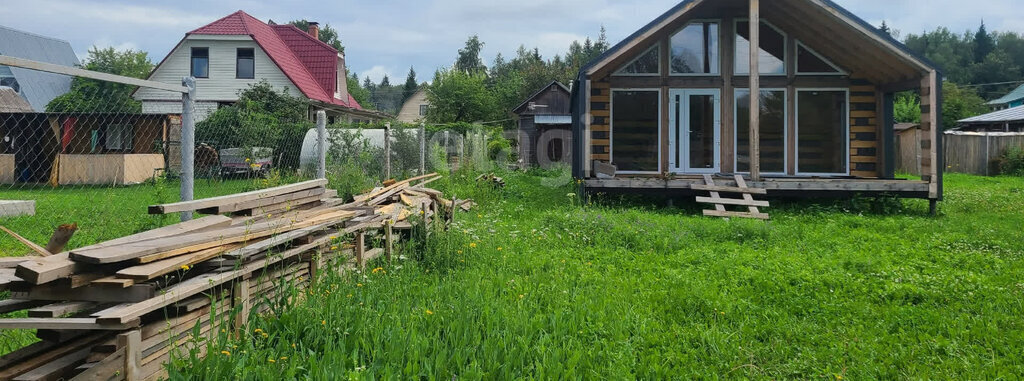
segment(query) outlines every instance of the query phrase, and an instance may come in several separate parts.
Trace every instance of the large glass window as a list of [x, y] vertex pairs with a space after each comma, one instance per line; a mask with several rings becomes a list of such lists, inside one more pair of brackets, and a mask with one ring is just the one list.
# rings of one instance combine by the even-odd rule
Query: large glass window
[[848, 126], [849, 122], [848, 111], [848, 92], [844, 90], [798, 90], [797, 97], [797, 168], [799, 173], [810, 174], [848, 174], [848, 143], [849, 139]]
[[[760, 103], [759, 144], [761, 173], [785, 174], [786, 170], [786, 91], [781, 89], [767, 89], [761, 90]], [[736, 89], [736, 171], [741, 172], [750, 172], [750, 89]]]
[[209, 49], [204, 47], [193, 47], [191, 50], [191, 76], [197, 78], [209, 78]]
[[843, 74], [843, 72], [830, 62], [825, 59], [817, 53], [798, 43], [797, 54], [797, 74]]
[[612, 98], [611, 138], [612, 158], [613, 163], [617, 166], [619, 171], [630, 172], [659, 172], [659, 122], [660, 92], [655, 90], [640, 91], [632, 90], [630, 91], [613, 91]]
[[696, 22], [690, 24], [671, 37], [671, 59], [670, 64], [671, 74], [719, 74], [719, 24], [714, 22]]
[[[785, 55], [786, 36], [778, 30], [762, 21], [760, 28], [759, 73], [770, 75], [786, 75]], [[750, 41], [749, 42], [750, 29], [749, 22], [739, 20], [736, 24], [735, 51], [735, 73], [741, 75], [749, 75]]]
[[239, 79], [254, 79], [254, 48], [238, 48], [236, 55], [236, 77]]
[[658, 47], [656, 44], [655, 46], [646, 51], [615, 73], [618, 75], [632, 75], [636, 76], [655, 75], [660, 74], [659, 66], [660, 56]]

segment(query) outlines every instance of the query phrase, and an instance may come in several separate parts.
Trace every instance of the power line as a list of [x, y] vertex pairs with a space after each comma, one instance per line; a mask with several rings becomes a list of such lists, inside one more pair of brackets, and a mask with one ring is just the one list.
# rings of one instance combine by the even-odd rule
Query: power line
[[993, 83], [975, 84], [963, 85], [960, 87], [973, 87], [992, 86], [999, 85], [1020, 84], [1024, 84], [1024, 80], [1019, 81], [1001, 82]]

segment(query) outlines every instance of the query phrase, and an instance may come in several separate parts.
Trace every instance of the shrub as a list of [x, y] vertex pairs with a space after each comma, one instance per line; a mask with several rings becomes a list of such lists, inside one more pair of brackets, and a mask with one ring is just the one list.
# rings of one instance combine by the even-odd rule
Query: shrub
[[1001, 174], [1016, 176], [1024, 176], [1024, 147], [1020, 146], [1011, 146], [1007, 150], [998, 160], [999, 169]]

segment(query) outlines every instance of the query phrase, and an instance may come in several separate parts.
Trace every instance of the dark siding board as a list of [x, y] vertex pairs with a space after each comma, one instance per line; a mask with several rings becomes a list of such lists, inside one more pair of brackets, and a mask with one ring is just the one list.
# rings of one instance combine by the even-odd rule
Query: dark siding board
[[610, 139], [610, 133], [606, 131], [594, 131], [592, 134], [592, 138], [595, 139]]
[[852, 111], [876, 111], [877, 107], [875, 103], [853, 103], [852, 106]]

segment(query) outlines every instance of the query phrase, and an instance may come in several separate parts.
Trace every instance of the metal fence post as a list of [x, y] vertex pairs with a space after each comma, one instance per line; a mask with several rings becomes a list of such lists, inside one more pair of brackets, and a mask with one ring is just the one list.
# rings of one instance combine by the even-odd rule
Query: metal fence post
[[419, 170], [419, 174], [421, 175], [425, 174], [426, 138], [425, 140], [425, 123], [420, 123], [418, 134], [419, 135], [420, 161]]
[[[193, 200], [194, 194], [194, 167], [195, 145], [195, 122], [194, 118], [195, 104], [194, 100], [196, 87], [195, 77], [184, 77], [181, 84], [188, 89], [188, 92], [182, 94], [182, 126], [181, 149], [181, 168], [182, 166], [180, 196], [181, 201], [189, 201]], [[192, 212], [181, 212], [181, 221], [188, 221], [192, 219]]]
[[391, 173], [391, 144], [390, 140], [391, 132], [391, 123], [386, 121], [384, 132], [384, 150], [385, 180], [392, 178]]
[[318, 110], [316, 114], [317, 138], [317, 149], [318, 157], [317, 178], [322, 180], [326, 178], [326, 130], [326, 114], [324, 110]]

